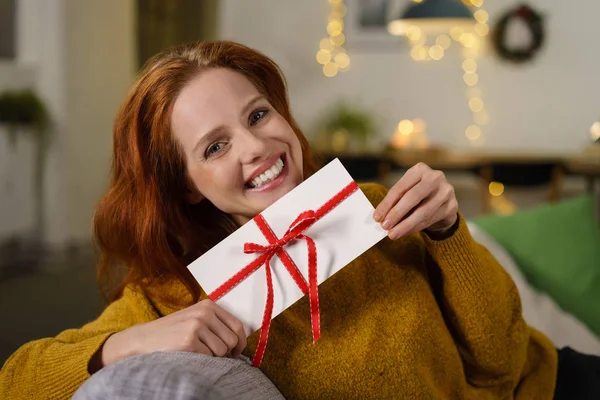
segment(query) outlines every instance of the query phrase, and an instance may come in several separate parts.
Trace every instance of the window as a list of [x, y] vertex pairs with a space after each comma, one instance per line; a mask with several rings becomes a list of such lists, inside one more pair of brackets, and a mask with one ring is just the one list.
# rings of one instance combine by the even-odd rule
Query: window
[[137, 0], [137, 32], [138, 62], [139, 66], [143, 65], [151, 56], [173, 45], [186, 42], [214, 39], [217, 29], [217, 0]]
[[0, 59], [14, 59], [16, 56], [16, 0], [0, 0]]

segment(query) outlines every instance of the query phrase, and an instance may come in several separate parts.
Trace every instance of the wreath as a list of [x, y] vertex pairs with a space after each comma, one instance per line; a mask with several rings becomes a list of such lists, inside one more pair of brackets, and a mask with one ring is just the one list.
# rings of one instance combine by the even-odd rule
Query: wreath
[[[526, 62], [535, 57], [537, 53], [543, 46], [545, 38], [543, 19], [541, 15], [528, 6], [520, 6], [519, 8], [509, 11], [499, 20], [492, 38], [494, 46], [500, 57], [511, 62], [520, 63]], [[509, 23], [516, 18], [520, 18], [525, 22], [530, 30], [533, 39], [528, 47], [523, 49], [509, 49], [506, 44], [506, 33]]]

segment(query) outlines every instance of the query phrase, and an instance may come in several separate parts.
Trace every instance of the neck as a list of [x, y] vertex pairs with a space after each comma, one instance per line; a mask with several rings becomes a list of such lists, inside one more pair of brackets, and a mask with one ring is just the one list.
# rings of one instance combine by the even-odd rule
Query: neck
[[231, 217], [236, 224], [237, 224], [239, 228], [251, 220], [252, 219], [245, 216], [237, 215], [231, 215]]

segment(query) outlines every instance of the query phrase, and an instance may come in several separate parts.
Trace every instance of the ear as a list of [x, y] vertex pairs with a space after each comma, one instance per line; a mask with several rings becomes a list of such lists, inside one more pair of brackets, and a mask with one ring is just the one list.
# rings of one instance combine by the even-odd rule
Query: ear
[[201, 202], [205, 197], [196, 189], [194, 188], [195, 189], [188, 188], [186, 191], [185, 198], [186, 196], [186, 201], [190, 204], [197, 204]]

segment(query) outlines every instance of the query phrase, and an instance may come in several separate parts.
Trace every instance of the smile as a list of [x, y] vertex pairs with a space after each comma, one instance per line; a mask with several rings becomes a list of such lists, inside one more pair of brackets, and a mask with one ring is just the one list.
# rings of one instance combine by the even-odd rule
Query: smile
[[283, 170], [285, 165], [282, 158], [278, 158], [276, 162], [269, 168], [259, 175], [257, 176], [247, 183], [247, 186], [254, 189], [259, 188], [268, 183], [276, 179], [280, 175]]

